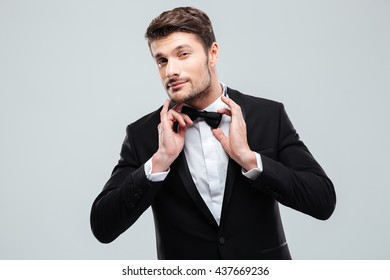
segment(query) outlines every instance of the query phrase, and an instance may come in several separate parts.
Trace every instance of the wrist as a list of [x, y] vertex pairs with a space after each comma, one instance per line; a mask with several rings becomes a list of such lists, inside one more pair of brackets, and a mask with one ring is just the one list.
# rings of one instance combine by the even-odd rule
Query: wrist
[[151, 173], [165, 172], [168, 171], [169, 168], [173, 160], [170, 159], [170, 157], [159, 151], [157, 151], [152, 157], [152, 168]]
[[257, 163], [257, 159], [255, 154], [253, 151], [249, 150], [247, 152], [243, 153], [242, 152], [241, 158], [239, 163], [245, 172], [258, 167]]

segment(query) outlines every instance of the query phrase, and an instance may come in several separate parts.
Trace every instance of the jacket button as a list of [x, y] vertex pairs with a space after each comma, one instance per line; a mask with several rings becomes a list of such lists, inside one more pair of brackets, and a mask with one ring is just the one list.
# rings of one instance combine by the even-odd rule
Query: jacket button
[[140, 198], [143, 193], [143, 191], [140, 187], [139, 190], [138, 188], [134, 195], [135, 198], [138, 199]]
[[135, 203], [131, 202], [127, 204], [129, 205], [128, 206], [132, 208], [136, 207], [135, 206]]
[[224, 237], [219, 237], [219, 239], [218, 240], [220, 245], [224, 245], [226, 241]]

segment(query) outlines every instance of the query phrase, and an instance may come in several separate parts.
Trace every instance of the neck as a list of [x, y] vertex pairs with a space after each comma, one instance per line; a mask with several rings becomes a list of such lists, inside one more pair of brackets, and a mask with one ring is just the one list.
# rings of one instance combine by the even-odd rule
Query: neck
[[188, 105], [196, 109], [201, 110], [202, 110], [207, 107], [214, 102], [222, 95], [223, 89], [221, 85], [217, 79], [216, 81], [212, 82], [209, 88], [202, 94], [195, 98], [190, 101], [187, 102]]

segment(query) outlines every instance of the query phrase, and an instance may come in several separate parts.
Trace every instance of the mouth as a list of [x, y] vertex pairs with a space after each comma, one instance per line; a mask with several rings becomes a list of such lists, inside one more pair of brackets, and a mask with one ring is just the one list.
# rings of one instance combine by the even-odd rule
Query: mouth
[[169, 82], [168, 80], [167, 86], [168, 90], [170, 88], [173, 90], [178, 90], [182, 88], [187, 82], [188, 81], [182, 80], [178, 81], [174, 81], [170, 80]]

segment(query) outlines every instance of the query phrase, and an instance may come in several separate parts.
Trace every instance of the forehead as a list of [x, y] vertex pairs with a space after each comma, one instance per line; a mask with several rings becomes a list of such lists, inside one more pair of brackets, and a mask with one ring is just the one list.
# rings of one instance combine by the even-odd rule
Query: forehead
[[150, 45], [150, 49], [153, 57], [157, 57], [162, 55], [166, 55], [178, 49], [184, 48], [184, 47], [193, 49], [202, 48], [203, 47], [196, 35], [191, 33], [179, 32], [174, 32], [169, 35], [162, 38], [154, 40]]

